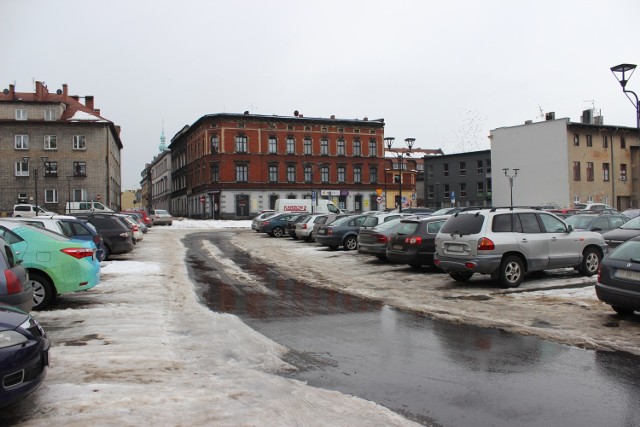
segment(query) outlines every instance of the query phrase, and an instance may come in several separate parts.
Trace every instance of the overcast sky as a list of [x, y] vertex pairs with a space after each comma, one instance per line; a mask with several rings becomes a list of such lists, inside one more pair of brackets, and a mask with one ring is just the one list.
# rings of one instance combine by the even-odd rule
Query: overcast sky
[[[270, 0], [218, 1], [174, 0], [89, 2], [64, 0], [3, 0], [0, 9], [3, 19], [0, 28], [0, 89], [15, 82], [17, 91], [33, 92], [33, 80], [44, 81], [52, 93], [66, 82], [72, 95], [93, 95], [102, 115], [122, 127], [122, 189], [138, 188], [143, 167], [157, 154], [163, 122], [167, 143], [185, 125], [194, 123], [202, 115], [224, 112], [291, 116], [296, 109], [307, 117], [385, 118], [385, 136], [396, 136], [396, 145], [413, 136], [419, 148], [442, 148], [446, 154], [489, 148], [488, 136], [490, 129], [540, 120], [541, 110], [578, 121], [582, 110], [594, 107], [602, 112], [606, 124], [635, 126], [635, 112], [609, 68], [620, 63], [640, 63], [640, 2], [636, 0], [591, 1], [583, 0], [521, 2], [489, 0], [442, 1], [362, 0], [286, 1]], [[629, 81], [628, 88], [640, 93], [640, 71]]]

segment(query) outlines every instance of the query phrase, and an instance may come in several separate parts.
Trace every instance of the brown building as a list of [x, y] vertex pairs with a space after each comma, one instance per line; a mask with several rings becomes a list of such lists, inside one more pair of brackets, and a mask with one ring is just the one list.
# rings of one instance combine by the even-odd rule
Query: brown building
[[317, 196], [330, 199], [340, 207], [352, 211], [383, 210], [384, 204], [378, 201], [384, 185], [385, 174], [384, 120], [320, 118], [308, 118], [296, 113], [289, 117], [246, 114], [215, 114], [203, 116], [190, 126], [186, 126], [171, 139], [172, 192], [171, 213], [177, 216], [212, 218], [249, 218], [261, 210], [272, 208], [278, 198], [312, 198]]
[[121, 207], [121, 151], [123, 147], [119, 136], [120, 130], [114, 123], [101, 116], [101, 110], [94, 108], [94, 96], [85, 96], [83, 105], [79, 96], [70, 96], [66, 84], [52, 94], [42, 82], [35, 82], [35, 93], [17, 92], [12, 84], [0, 94], [0, 181], [4, 183], [4, 190], [0, 196], [0, 211], [11, 211], [15, 203], [27, 203], [38, 204], [52, 211], [63, 213], [67, 201], [98, 200], [115, 211]]

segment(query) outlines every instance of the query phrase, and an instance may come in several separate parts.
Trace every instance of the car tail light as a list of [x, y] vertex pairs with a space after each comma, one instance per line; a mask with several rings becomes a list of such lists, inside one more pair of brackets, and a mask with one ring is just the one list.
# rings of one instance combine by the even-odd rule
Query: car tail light
[[98, 235], [94, 236], [93, 237], [93, 242], [97, 245], [101, 243], [102, 242], [102, 238]]
[[85, 257], [91, 257], [95, 254], [95, 250], [91, 248], [65, 248], [60, 251], [64, 253], [78, 259], [81, 259]]
[[302, 227], [300, 228], [305, 229], [307, 228], [307, 224], [302, 224]]
[[422, 239], [421, 236], [412, 236], [405, 238], [405, 243], [412, 245], [419, 245], [422, 243]]
[[327, 235], [332, 235], [333, 233], [333, 232], [332, 228], [327, 228]]
[[138, 232], [139, 231], [139, 227], [136, 225], [132, 225], [132, 229], [134, 232]]
[[22, 284], [17, 276], [13, 271], [9, 270], [4, 271], [6, 281], [7, 289], [7, 294], [14, 294], [22, 292], [23, 288]]
[[601, 283], [602, 271], [602, 267], [600, 266], [598, 270], [597, 282]]
[[477, 249], [480, 250], [495, 250], [495, 246], [493, 242], [489, 239], [485, 237], [483, 237], [478, 241], [478, 245]]
[[434, 258], [434, 262], [433, 260], [435, 266], [439, 266], [441, 262], [440, 261], [440, 260], [436, 258], [435, 260]]
[[379, 243], [387, 243], [388, 241], [388, 240], [387, 236], [379, 234], [376, 237], [376, 241]]

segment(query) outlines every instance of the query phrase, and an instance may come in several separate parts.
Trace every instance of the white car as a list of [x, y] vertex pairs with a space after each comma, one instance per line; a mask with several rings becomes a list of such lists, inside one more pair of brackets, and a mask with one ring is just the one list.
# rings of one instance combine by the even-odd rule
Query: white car
[[52, 216], [57, 214], [47, 210], [41, 207], [36, 207], [36, 205], [28, 204], [15, 204], [13, 210], [12, 217], [24, 217], [47, 216]]
[[173, 218], [171, 214], [167, 210], [157, 209], [152, 209], [149, 214], [151, 218], [153, 225], [172, 225]]

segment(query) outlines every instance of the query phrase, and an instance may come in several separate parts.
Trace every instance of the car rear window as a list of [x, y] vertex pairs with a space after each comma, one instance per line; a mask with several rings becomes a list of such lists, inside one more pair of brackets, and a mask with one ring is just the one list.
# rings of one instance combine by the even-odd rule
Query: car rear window
[[446, 221], [441, 230], [441, 233], [466, 235], [479, 233], [485, 220], [485, 216], [479, 213], [474, 213], [472, 214], [457, 214], [451, 217]]
[[369, 216], [371, 217], [366, 218], [362, 225], [366, 227], [372, 227], [377, 225], [378, 223], [378, 218], [373, 216]]
[[415, 234], [419, 226], [419, 222], [402, 222], [396, 231], [397, 235], [410, 235]]

